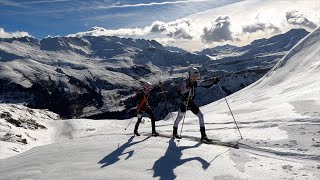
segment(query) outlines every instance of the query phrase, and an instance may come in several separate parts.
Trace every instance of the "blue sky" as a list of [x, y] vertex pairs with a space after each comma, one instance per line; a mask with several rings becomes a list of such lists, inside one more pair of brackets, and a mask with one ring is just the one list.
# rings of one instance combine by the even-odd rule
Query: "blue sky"
[[42, 38], [48, 35], [65, 35], [87, 30], [91, 27], [95, 26], [104, 27], [110, 29], [142, 27], [146, 26], [157, 20], [166, 22], [175, 20], [194, 13], [239, 1], [240, 0], [228, 0], [222, 1], [206, 0], [182, 0], [178, 1], [172, 0], [99, 0], [92, 1], [84, 0], [31, 0], [27, 1], [23, 0], [0, 0], [0, 11], [1, 21], [0, 26], [7, 31], [24, 31], [28, 32], [33, 36], [37, 38]]
[[[41, 39], [47, 36], [64, 36], [72, 34], [75, 36], [88, 35], [111, 35], [136, 38], [155, 39], [165, 45], [170, 45], [180, 47], [190, 51], [226, 44], [244, 45], [257, 38], [267, 37], [284, 32], [293, 28], [304, 28], [310, 31], [320, 24], [320, 4], [318, 0], [293, 0], [289, 1], [283, 0], [93, 0], [95, 1], [81, 0], [0, 0], [0, 37], [5, 37], [22, 36], [26, 34], [30, 35], [36, 38]], [[100, 27], [89, 30], [92, 27]]]

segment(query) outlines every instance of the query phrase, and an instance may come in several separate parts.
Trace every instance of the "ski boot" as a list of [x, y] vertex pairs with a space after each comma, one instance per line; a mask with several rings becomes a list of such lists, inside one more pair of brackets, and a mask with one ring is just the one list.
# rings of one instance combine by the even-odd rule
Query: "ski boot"
[[159, 135], [160, 134], [155, 131], [153, 131], [152, 134], [152, 136], [156, 136], [155, 137]]
[[177, 127], [173, 127], [173, 138], [180, 139], [181, 139], [181, 135], [180, 137], [177, 132]]
[[138, 132], [138, 128], [141, 121], [141, 120], [138, 119], [137, 123], [135, 125], [134, 133], [136, 136], [140, 136], [140, 134]]
[[142, 136], [136, 131], [134, 131], [134, 135], [138, 136]]
[[200, 141], [203, 142], [211, 142], [212, 140], [208, 138], [205, 131], [205, 127], [200, 127], [201, 137]]

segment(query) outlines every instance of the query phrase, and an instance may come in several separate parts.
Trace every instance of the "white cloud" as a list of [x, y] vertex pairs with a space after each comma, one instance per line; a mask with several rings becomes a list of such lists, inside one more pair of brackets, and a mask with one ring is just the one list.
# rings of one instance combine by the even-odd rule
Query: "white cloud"
[[87, 35], [92, 36], [102, 36], [100, 35], [109, 36], [119, 36], [123, 37], [130, 36], [146, 36], [154, 34], [161, 36], [164, 36], [177, 39], [192, 39], [193, 37], [192, 28], [192, 23], [191, 19], [178, 19], [178, 20], [167, 23], [159, 21], [157, 21], [153, 22], [150, 26], [147, 26], [143, 28], [124, 28], [112, 30], [113, 29], [107, 29], [100, 27], [93, 27], [86, 32], [80, 32], [76, 34], [71, 34], [67, 36], [83, 36]]
[[67, 2], [72, 1], [74, 0], [45, 0], [43, 1], [38, 1], [24, 2], [20, 3], [23, 4], [35, 4], [50, 3], [63, 2]]
[[211, 1], [209, 0], [182, 0], [178, 1], [173, 1], [157, 2], [144, 3], [132, 4], [123, 4], [119, 3], [115, 6], [116, 5], [110, 6], [99, 6], [95, 9], [103, 9], [118, 8], [135, 7], [141, 7], [150, 6], [163, 5], [174, 4], [187, 3], [200, 2], [207, 1]]
[[161, 33], [167, 36], [174, 38], [188, 39], [192, 39], [193, 38], [192, 31], [192, 20], [190, 19], [185, 18], [183, 19], [177, 19], [177, 20], [172, 22], [166, 23], [160, 21], [156, 21], [149, 27], [151, 33]]
[[[306, 1], [300, 0], [296, 0], [294, 5], [292, 2], [284, 1], [271, 3], [263, 0], [255, 0], [260, 2], [258, 4], [253, 1], [243, 1], [226, 6], [216, 8], [179, 19], [170, 22], [160, 21], [156, 21], [139, 28], [128, 28], [116, 29], [94, 28], [87, 32], [81, 33], [88, 35], [100, 35], [115, 36], [139, 38], [154, 39], [163, 44], [175, 46], [190, 50], [195, 49], [201, 49], [205, 47], [210, 47], [227, 43], [239, 46], [246, 45], [256, 39], [263, 38], [269, 38], [276, 34], [288, 31], [294, 26], [298, 26], [306, 28], [306, 26], [312, 27], [311, 23], [320, 22], [319, 13], [315, 10], [319, 6], [310, 6]], [[289, 16], [288, 9], [299, 9], [305, 16]], [[127, 12], [126, 14], [115, 14], [110, 17], [113, 18], [118, 16], [127, 17], [134, 17], [134, 13]], [[156, 3], [151, 3], [147, 4], [137, 4], [132, 6], [141, 6], [160, 5]], [[113, 6], [125, 7], [127, 4], [113, 4]], [[109, 14], [102, 18], [110, 18]], [[88, 19], [89, 22], [97, 19]], [[287, 19], [286, 17], [290, 17], [291, 20]], [[221, 16], [222, 13], [227, 16]], [[212, 17], [218, 17], [213, 20]], [[289, 25], [288, 21], [292, 22]], [[133, 27], [139, 25], [132, 25]]]
[[[90, 3], [85, 3], [85, 5], [83, 6], [77, 7], [63, 6], [62, 9], [52, 8], [51, 10], [47, 10], [29, 11], [28, 12], [20, 11], [15, 12], [14, 14], [33, 14], [52, 13], [65, 12], [84, 11], [100, 10], [119, 9], [128, 8], [145, 7], [162, 6], [167, 5], [186, 4], [203, 2], [208, 1], [213, 1], [211, 0], [185, 0], [175, 1], [153, 2], [147, 3], [125, 4], [120, 2], [122, 1], [114, 2], [110, 2], [105, 0], [104, 2], [95, 1], [93, 2], [87, 1]], [[33, 4], [52, 3], [73, 1], [75, 0], [55, 0], [51, 1], [47, 0], [41, 1], [23, 2], [19, 2], [19, 3], [7, 0], [2, 0], [1, 4], [0, 2], [0, 7], [2, 2], [3, 5], [10, 6], [14, 6], [26, 8], [28, 7], [24, 5]]]
[[142, 28], [124, 28], [113, 30], [109, 30], [102, 27], [93, 27], [88, 30], [90, 31], [84, 32], [80, 32], [75, 34], [71, 34], [67, 36], [79, 36], [77, 37], [86, 36], [122, 36], [120, 37], [127, 36], [143, 36], [149, 33], [147, 29], [146, 28], [140, 29]]
[[2, 0], [0, 4], [0, 6], [2, 5], [9, 6], [26, 7], [22, 5], [31, 4], [36, 4], [49, 3], [64, 2], [73, 1], [71, 0], [50, 0], [38, 1], [22, 2], [15, 2], [7, 0]]
[[201, 36], [202, 42], [207, 43], [219, 42], [228, 41], [233, 41], [237, 40], [232, 36], [232, 33], [230, 29], [231, 23], [229, 16], [219, 16], [215, 19], [217, 20], [212, 21], [210, 27], [204, 27], [203, 32], [203, 33]]
[[33, 37], [27, 32], [18, 32], [20, 31], [12, 32], [7, 32], [2, 28], [0, 28], [0, 38], [11, 38], [16, 37], [16, 38], [20, 37], [24, 37], [26, 36]]
[[271, 9], [267, 10], [261, 10], [256, 14], [253, 17], [253, 19], [246, 23], [243, 23], [242, 26], [242, 32], [244, 33], [248, 33], [267, 32], [273, 34], [279, 33], [281, 32], [280, 23], [281, 25], [281, 21], [285, 20], [282, 18], [278, 18], [283, 14], [277, 14], [274, 9]]
[[8, 0], [2, 0], [0, 4], [0, 6], [11, 6], [20, 7], [24, 7], [19, 3]]
[[248, 25], [244, 25], [242, 28], [242, 31], [245, 33], [254, 33], [258, 31], [270, 31], [268, 30], [275, 32], [273, 33], [277, 33], [281, 32], [279, 27], [276, 26], [270, 23], [266, 23], [256, 22], [258, 23]]
[[177, 41], [173, 38], [156, 38], [155, 40], [165, 46], [169, 45], [176, 42]]
[[315, 29], [317, 26], [317, 25], [306, 18], [302, 13], [297, 10], [290, 10], [286, 12], [286, 18], [288, 23], [294, 25], [296, 25], [309, 28], [311, 29]]

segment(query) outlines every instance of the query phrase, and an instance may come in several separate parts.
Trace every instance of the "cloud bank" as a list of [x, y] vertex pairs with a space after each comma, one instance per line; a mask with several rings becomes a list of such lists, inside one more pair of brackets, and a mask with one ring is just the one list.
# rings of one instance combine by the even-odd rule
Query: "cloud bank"
[[185, 19], [179, 19], [175, 21], [167, 23], [162, 22], [160, 21], [156, 21], [149, 27], [147, 28], [150, 28], [149, 32], [154, 33], [160, 33], [165, 35], [169, 37], [181, 39], [191, 39], [193, 38], [192, 31], [192, 20], [190, 19]]
[[2, 28], [0, 28], [0, 38], [11, 38], [16, 37], [16, 38], [20, 37], [24, 37], [26, 36], [33, 37], [27, 32], [22, 32], [18, 31], [14, 32], [7, 32]]
[[194, 35], [193, 36], [192, 28], [193, 30], [192, 24], [192, 20], [190, 19], [177, 19], [177, 20], [170, 22], [166, 23], [161, 21], [157, 21], [153, 22], [150, 26], [147, 26], [143, 28], [124, 28], [112, 30], [113, 29], [107, 29], [100, 27], [93, 27], [88, 30], [90, 31], [85, 32], [81, 32], [74, 34], [67, 35], [70, 36], [102, 36], [100, 35], [109, 36], [145, 36], [153, 34], [158, 35], [156, 34], [161, 35], [167, 37], [177, 39], [192, 39]]
[[202, 42], [209, 44], [210, 43], [216, 42], [231, 41], [235, 41], [235, 38], [233, 38], [232, 33], [230, 29], [231, 23], [229, 16], [218, 16], [213, 22], [212, 20], [210, 27], [204, 27], [202, 36], [201, 37]]
[[260, 31], [272, 31], [273, 33], [277, 33], [281, 32], [279, 27], [277, 27], [271, 23], [266, 23], [256, 22], [258, 23], [248, 25], [244, 25], [242, 28], [242, 32], [245, 33], [254, 33]]
[[287, 11], [285, 17], [286, 15], [286, 19], [289, 24], [296, 25], [309, 28], [311, 29], [315, 29], [317, 26], [316, 24], [310, 21], [301, 13], [297, 10], [289, 10], [291, 11]]

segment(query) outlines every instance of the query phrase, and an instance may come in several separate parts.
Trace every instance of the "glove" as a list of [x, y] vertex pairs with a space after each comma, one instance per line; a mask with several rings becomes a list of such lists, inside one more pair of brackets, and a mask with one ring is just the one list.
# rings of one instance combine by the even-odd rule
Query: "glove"
[[219, 78], [215, 77], [213, 79], [213, 83], [216, 84], [219, 82]]

